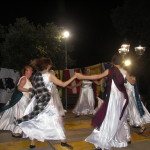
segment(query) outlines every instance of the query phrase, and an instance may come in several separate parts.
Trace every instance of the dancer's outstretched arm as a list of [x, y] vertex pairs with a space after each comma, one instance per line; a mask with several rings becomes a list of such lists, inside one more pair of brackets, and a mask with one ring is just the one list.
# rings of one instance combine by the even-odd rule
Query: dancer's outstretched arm
[[100, 79], [107, 76], [109, 72], [108, 68], [107, 71], [106, 69], [103, 73], [95, 75], [91, 75], [87, 76], [89, 75], [84, 75], [80, 73], [75, 73], [78, 79], [83, 80], [84, 79], [91, 80], [95, 80]]
[[76, 79], [76, 75], [73, 76], [68, 80], [64, 82], [58, 79], [55, 75], [51, 74], [49, 79], [50, 81], [51, 82], [52, 82], [59, 86], [64, 87], [65, 87], [69, 84], [75, 79]]

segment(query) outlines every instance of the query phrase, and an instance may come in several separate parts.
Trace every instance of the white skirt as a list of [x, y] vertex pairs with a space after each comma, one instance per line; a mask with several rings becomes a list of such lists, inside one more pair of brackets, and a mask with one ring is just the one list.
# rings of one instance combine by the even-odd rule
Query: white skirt
[[124, 114], [121, 120], [119, 120], [120, 116], [121, 113], [126, 100], [124, 98], [122, 93], [118, 90], [113, 81], [112, 80], [112, 84], [110, 96], [107, 110], [106, 115], [102, 124], [99, 130], [95, 129], [94, 128], [93, 132], [84, 140], [91, 143], [95, 145], [96, 148], [101, 147], [99, 148], [105, 149], [109, 149], [112, 147], [126, 147], [127, 145], [127, 139], [130, 138], [130, 131], [128, 125], [126, 121], [126, 111]]
[[[19, 124], [20, 127], [23, 131], [23, 137], [25, 138], [29, 137], [30, 139], [31, 140], [36, 139], [39, 141], [45, 142], [43, 141], [46, 140], [62, 140], [66, 139], [66, 137], [64, 132], [64, 130], [65, 132], [63, 123], [62, 118], [59, 113], [56, 106], [55, 106], [53, 102], [53, 98], [52, 97], [50, 101], [44, 110], [35, 117], [32, 119], [28, 121], [23, 122]], [[36, 99], [33, 97], [31, 101], [26, 110], [24, 115], [29, 114], [33, 109], [33, 108], [36, 104]]]
[[137, 107], [137, 103], [135, 98], [133, 89], [130, 89], [130, 92], [129, 89], [127, 90], [129, 99], [128, 110], [128, 118], [130, 122], [128, 123], [132, 126], [138, 126], [148, 123], [150, 123], [150, 114], [146, 108], [141, 101], [145, 114], [142, 116], [141, 117]]
[[90, 87], [84, 87], [86, 88], [81, 88], [81, 91], [76, 105], [74, 109], [73, 108], [73, 113], [77, 114], [78, 115], [83, 115], [94, 114], [95, 110], [94, 112], [94, 103], [95, 105], [94, 94], [93, 89]]
[[21, 135], [22, 131], [19, 126], [16, 126], [14, 122], [15, 122], [16, 119], [19, 119], [23, 117], [24, 113], [25, 110], [28, 104], [29, 99], [27, 97], [23, 96], [19, 101], [19, 102], [12, 107], [4, 111], [1, 116], [0, 121], [0, 129], [3, 130], [9, 130], [13, 132], [14, 133], [20, 133]]

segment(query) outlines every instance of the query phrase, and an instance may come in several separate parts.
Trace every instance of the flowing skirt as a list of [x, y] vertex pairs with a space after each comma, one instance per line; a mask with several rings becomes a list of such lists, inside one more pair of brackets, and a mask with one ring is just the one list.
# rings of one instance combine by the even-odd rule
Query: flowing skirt
[[145, 114], [141, 117], [139, 112], [138, 109], [136, 101], [134, 94], [134, 90], [133, 88], [129, 90], [128, 88], [127, 91], [129, 99], [129, 103], [127, 108], [128, 112], [129, 125], [130, 124], [132, 126], [138, 126], [148, 123], [150, 123], [150, 114], [142, 102], [141, 101]]
[[22, 131], [19, 126], [16, 126], [15, 124], [15, 120], [18, 119], [22, 118], [24, 114], [24, 112], [28, 104], [29, 100], [30, 99], [24, 96], [19, 100], [19, 102], [12, 107], [6, 110], [2, 113], [1, 112], [0, 125], [0, 129], [3, 130], [9, 130], [13, 132], [14, 133], [20, 133], [21, 135]]
[[99, 148], [105, 149], [109, 149], [112, 147], [126, 147], [127, 145], [127, 139], [131, 138], [130, 137], [130, 134], [129, 127], [126, 120], [126, 110], [121, 120], [119, 120], [119, 118], [126, 100], [124, 98], [123, 94], [118, 90], [113, 81], [112, 80], [112, 84], [110, 96], [107, 110], [106, 115], [100, 129], [96, 129], [96, 127], [91, 134], [84, 140], [95, 145], [96, 148], [101, 147]]
[[78, 115], [82, 115], [93, 114], [94, 112], [94, 105], [95, 101], [94, 100], [94, 96], [93, 89], [90, 87], [86, 87], [88, 88], [82, 88], [80, 93], [79, 98], [75, 107], [73, 110], [73, 114], [74, 113]]
[[[55, 107], [53, 100], [53, 96], [50, 101], [46, 107], [42, 112], [32, 119], [28, 121], [23, 122], [19, 124], [20, 128], [22, 129], [24, 134], [23, 133], [23, 138], [25, 138], [29, 137], [30, 139], [31, 140], [36, 139], [39, 141], [45, 142], [43, 141], [46, 140], [62, 140], [66, 139], [65, 132], [63, 124], [63, 122], [62, 118], [59, 113], [56, 106]], [[33, 97], [31, 101], [26, 110], [24, 115], [26, 115], [30, 113], [33, 109], [36, 104], [36, 99]]]

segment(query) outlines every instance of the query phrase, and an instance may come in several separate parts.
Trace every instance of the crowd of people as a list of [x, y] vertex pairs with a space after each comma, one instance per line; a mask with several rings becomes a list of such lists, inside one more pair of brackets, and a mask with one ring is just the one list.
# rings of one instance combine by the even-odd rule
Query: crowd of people
[[[31, 139], [30, 148], [36, 148], [35, 141], [36, 140], [43, 142], [46, 140], [60, 140], [61, 146], [73, 149], [73, 147], [67, 143], [66, 135], [62, 117], [66, 115], [58, 92], [57, 86], [71, 88], [78, 86], [82, 86], [80, 92], [76, 105], [72, 111], [78, 117], [81, 115], [93, 115], [92, 124], [94, 128], [91, 134], [87, 137], [85, 137], [85, 141], [93, 144], [97, 150], [109, 150], [113, 147], [121, 148], [122, 147], [127, 147], [131, 142], [130, 126], [140, 127], [139, 134], [142, 134], [146, 129], [145, 124], [150, 123], [150, 114], [142, 102], [140, 96], [136, 82], [136, 77], [122, 66], [122, 58], [118, 55], [114, 55], [111, 61], [112, 65], [111, 67], [100, 74], [90, 75], [90, 70], [87, 68], [83, 68], [82, 73], [75, 73], [69, 80], [65, 81], [59, 80], [55, 75], [54, 71], [52, 69], [52, 63], [49, 58], [43, 57], [35, 59], [28, 65], [23, 68], [22, 75], [10, 100], [5, 106], [0, 108], [0, 130], [10, 130], [13, 137], [19, 138], [22, 137]], [[95, 109], [94, 93], [92, 87], [92, 83], [99, 85], [104, 77], [106, 80], [105, 95], [102, 99], [98, 98], [98, 105]], [[73, 87], [68, 85], [75, 79], [81, 80], [78, 84]]]

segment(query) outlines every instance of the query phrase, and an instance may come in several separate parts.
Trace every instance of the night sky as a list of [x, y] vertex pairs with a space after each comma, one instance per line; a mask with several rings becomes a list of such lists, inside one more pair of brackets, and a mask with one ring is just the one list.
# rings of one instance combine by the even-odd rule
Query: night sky
[[71, 32], [71, 41], [74, 47], [75, 51], [73, 58], [77, 60], [77, 64], [76, 67], [80, 67], [92, 65], [102, 62], [110, 61], [112, 56], [118, 49], [123, 41], [116, 32], [116, 31], [112, 24], [111, 17], [110, 19], [111, 10], [116, 7], [122, 5], [123, 0], [106, 0], [108, 1], [88, 0], [90, 1], [84, 0], [80, 1], [74, 0], [44, 0], [16, 1], [14, 0], [10, 2], [5, 0], [5, 1], [1, 2], [0, 9], [0, 24], [5, 25], [9, 24], [14, 23], [16, 18], [25, 17], [31, 22], [38, 24], [45, 25], [43, 24], [53, 22], [57, 25], [63, 26]]

